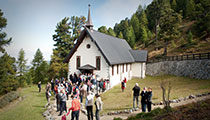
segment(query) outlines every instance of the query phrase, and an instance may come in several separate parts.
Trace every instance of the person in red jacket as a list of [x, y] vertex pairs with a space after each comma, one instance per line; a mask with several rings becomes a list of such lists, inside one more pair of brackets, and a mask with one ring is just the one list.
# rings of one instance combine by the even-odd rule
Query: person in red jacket
[[75, 120], [73, 119], [76, 118], [76, 120], [79, 120], [80, 104], [80, 103], [79, 99], [75, 98], [75, 95], [73, 95], [70, 97], [74, 100], [72, 100], [72, 105], [70, 109], [69, 107], [69, 110], [68, 115], [69, 113], [72, 109], [72, 114], [71, 117], [72, 115], [71, 120]]

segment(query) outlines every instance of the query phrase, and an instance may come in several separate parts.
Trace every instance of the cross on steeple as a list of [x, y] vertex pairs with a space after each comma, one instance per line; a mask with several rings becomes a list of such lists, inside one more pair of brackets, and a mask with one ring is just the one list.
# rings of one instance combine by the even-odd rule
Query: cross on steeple
[[87, 6], [89, 7], [88, 14], [88, 18], [86, 26], [87, 28], [92, 29], [93, 27], [93, 26], [90, 14], [90, 4]]

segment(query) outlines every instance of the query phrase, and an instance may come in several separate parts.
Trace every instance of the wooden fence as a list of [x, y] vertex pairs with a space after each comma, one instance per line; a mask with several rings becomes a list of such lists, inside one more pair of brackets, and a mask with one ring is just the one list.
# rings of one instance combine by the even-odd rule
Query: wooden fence
[[196, 54], [183, 55], [175, 56], [168, 56], [159, 58], [151, 59], [148, 60], [148, 63], [153, 63], [165, 61], [175, 61], [190, 60], [197, 60], [210, 59], [210, 52], [206, 53], [202, 53]]

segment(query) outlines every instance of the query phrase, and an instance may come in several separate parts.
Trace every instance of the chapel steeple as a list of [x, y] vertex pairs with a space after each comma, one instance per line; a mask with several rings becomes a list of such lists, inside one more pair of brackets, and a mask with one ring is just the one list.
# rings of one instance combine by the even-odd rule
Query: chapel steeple
[[90, 4], [87, 6], [89, 7], [88, 14], [88, 18], [86, 26], [87, 28], [92, 29], [93, 27], [93, 26], [90, 14]]

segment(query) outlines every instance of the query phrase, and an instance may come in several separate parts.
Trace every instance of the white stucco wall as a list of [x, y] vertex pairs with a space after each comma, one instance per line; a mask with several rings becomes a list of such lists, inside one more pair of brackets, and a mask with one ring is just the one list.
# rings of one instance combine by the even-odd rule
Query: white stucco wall
[[112, 87], [120, 83], [121, 83], [122, 79], [123, 81], [125, 77], [127, 80], [130, 80], [132, 77], [131, 64], [128, 64], [127, 68], [127, 72], [126, 69], [126, 64], [124, 64], [124, 73], [123, 70], [123, 65], [121, 64], [122, 65], [118, 65], [118, 75], [117, 72], [117, 65], [114, 65], [114, 75], [112, 75], [112, 66], [109, 67], [110, 81], [110, 83], [111, 87]]
[[133, 63], [132, 66], [132, 73], [133, 77], [141, 78], [145, 78], [146, 64], [144, 63]]
[[[82, 66], [88, 64], [92, 65], [92, 66], [96, 67], [96, 56], [100, 56], [101, 58], [101, 69], [99, 70], [94, 70], [93, 73], [100, 76], [100, 78], [104, 78], [105, 79], [109, 77], [108, 75], [109, 71], [108, 67], [109, 67], [101, 53], [96, 46], [91, 40], [88, 36], [86, 36], [83, 41], [77, 49], [77, 50], [70, 59], [69, 62], [69, 68], [68, 77], [70, 74], [74, 74], [74, 72], [78, 73], [80, 71], [76, 69], [76, 57], [79, 56], [80, 56], [81, 61], [80, 66]], [[92, 45], [91, 46], [89, 49], [85, 46], [88, 44]]]

